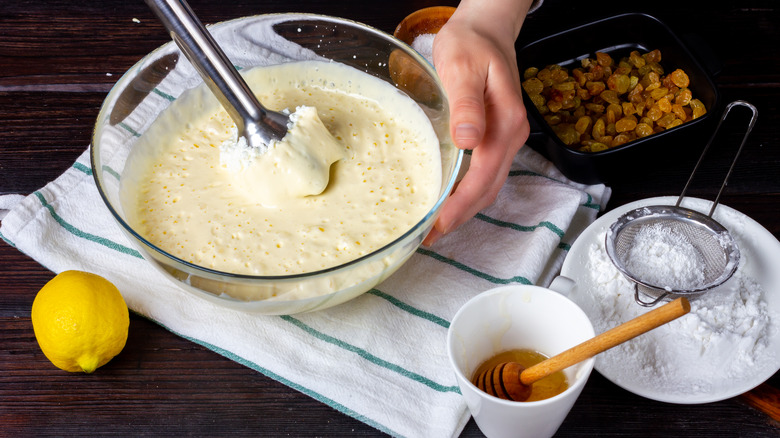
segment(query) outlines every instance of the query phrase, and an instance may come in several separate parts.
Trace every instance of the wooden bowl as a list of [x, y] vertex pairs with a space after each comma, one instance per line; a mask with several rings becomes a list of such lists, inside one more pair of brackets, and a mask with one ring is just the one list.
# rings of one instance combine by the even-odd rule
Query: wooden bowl
[[448, 6], [438, 6], [420, 9], [414, 12], [403, 19], [396, 28], [393, 34], [395, 37], [407, 44], [411, 45], [415, 38], [420, 35], [437, 33], [453, 14], [456, 8]]

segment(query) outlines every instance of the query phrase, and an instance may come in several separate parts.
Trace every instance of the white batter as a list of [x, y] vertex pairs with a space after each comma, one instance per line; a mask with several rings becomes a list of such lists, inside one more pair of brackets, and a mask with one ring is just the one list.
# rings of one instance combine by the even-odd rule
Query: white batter
[[[264, 154], [253, 156], [250, 150], [236, 148], [234, 123], [205, 87], [187, 92], [166, 109], [137, 143], [122, 175], [122, 202], [130, 224], [150, 242], [181, 259], [219, 271], [255, 275], [287, 275], [315, 271], [341, 264], [376, 250], [403, 234], [424, 217], [440, 195], [441, 171], [438, 141], [430, 122], [418, 105], [391, 85], [349, 67], [334, 63], [308, 61], [251, 69], [244, 76], [262, 103], [270, 109], [295, 111], [300, 106], [313, 107], [334, 140], [325, 152], [313, 149], [321, 143], [277, 144]], [[307, 130], [301, 138], [318, 137]]]
[[253, 195], [264, 207], [275, 207], [284, 204], [287, 199], [321, 194], [328, 187], [331, 165], [340, 159], [348, 158], [344, 144], [332, 135], [320, 119], [316, 108], [311, 106], [300, 106], [290, 116], [287, 133], [280, 141], [272, 140], [269, 146], [263, 149], [249, 146], [244, 138], [238, 138], [237, 130], [233, 128], [231, 138], [222, 143], [220, 157], [223, 164], [241, 180], [241, 184], [248, 189], [268, 187], [268, 190], [254, 190]]

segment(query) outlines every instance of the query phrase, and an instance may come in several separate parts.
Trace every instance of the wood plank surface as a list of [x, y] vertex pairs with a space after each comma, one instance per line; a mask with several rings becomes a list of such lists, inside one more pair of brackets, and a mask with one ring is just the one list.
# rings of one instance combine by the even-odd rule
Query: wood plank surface
[[[130, 338], [123, 353], [92, 375], [67, 374], [53, 367], [37, 347], [30, 320], [30, 308], [35, 294], [54, 274], [9, 245], [0, 242], [0, 436], [208, 435], [320, 437], [379, 436], [380, 432], [274, 380], [178, 336], [139, 316], [131, 316]], [[89, 144], [94, 122], [106, 93], [121, 75], [144, 55], [169, 39], [143, 1], [104, 0], [99, 2], [0, 0], [0, 194], [29, 194], [64, 172]], [[627, 2], [614, 0], [583, 2], [545, 0], [540, 10], [529, 17], [518, 41], [519, 46], [558, 31], [620, 12], [645, 12], [657, 17], [688, 41], [699, 42], [714, 59], [715, 80], [725, 102], [743, 98], [760, 108], [759, 120], [721, 202], [744, 212], [780, 238], [780, 4], [772, 0]], [[647, 400], [622, 389], [595, 372], [556, 437], [777, 437], [780, 433], [778, 420], [760, 409], [777, 413], [779, 374], [748, 395], [705, 405], [676, 405]], [[252, 0], [218, 1], [192, 0], [191, 5], [206, 24], [252, 14], [274, 12], [310, 12], [351, 18], [390, 33], [405, 15], [421, 7], [458, 3], [454, 1], [274, 1]], [[645, 197], [679, 194], [693, 163], [669, 155], [666, 165], [637, 175], [613, 189], [609, 209]], [[712, 198], [731, 159], [736, 125], [701, 173], [690, 195]], [[463, 432], [462, 437], [482, 436], [472, 420]]]

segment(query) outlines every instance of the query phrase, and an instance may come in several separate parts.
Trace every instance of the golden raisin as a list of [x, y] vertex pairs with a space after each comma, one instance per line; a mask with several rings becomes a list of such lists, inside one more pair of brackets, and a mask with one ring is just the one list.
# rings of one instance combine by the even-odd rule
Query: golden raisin
[[677, 104], [676, 103], [671, 105], [671, 112], [675, 114], [678, 119], [681, 119], [681, 121], [685, 121], [687, 119], [687, 115], [684, 110], [682, 106], [683, 105]]
[[655, 105], [655, 102], [653, 98], [649, 96], [646, 96], [644, 100], [644, 106], [649, 109]]
[[603, 67], [608, 67], [612, 65], [613, 64], [613, 60], [609, 54], [601, 52], [596, 52], [596, 57], [598, 64], [602, 66]]
[[574, 145], [580, 141], [580, 137], [579, 133], [575, 130], [573, 126], [569, 124], [561, 124], [555, 127], [554, 131], [559, 138], [564, 144], [569, 145]]
[[622, 102], [622, 110], [624, 114], [629, 115], [634, 114], [636, 113], [636, 109], [633, 103], [631, 102]]
[[575, 90], [576, 82], [569, 80], [561, 82], [557, 83], [553, 86], [553, 87], [558, 90], [563, 92], [564, 91], [571, 91], [573, 92]]
[[585, 151], [597, 151], [603, 148], [615, 147], [656, 132], [660, 132], [707, 113], [701, 101], [694, 99], [689, 87], [690, 79], [683, 69], [675, 69], [669, 74], [664, 74], [660, 49], [642, 54], [636, 50], [621, 58], [613, 58], [609, 53], [599, 52], [592, 58], [581, 59], [580, 64], [570, 70], [560, 65], [549, 65], [541, 69], [527, 68], [523, 73], [523, 88], [529, 99], [563, 142], [575, 149]]
[[659, 49], [656, 49], [646, 54], [645, 59], [648, 62], [655, 62], [657, 63], [661, 61], [661, 53]]
[[622, 94], [626, 93], [629, 89], [631, 82], [631, 80], [628, 75], [615, 73], [608, 78], [607, 83], [608, 87], [612, 90], [615, 90], [618, 94]]
[[536, 108], [539, 108], [546, 105], [546, 100], [542, 95], [537, 93], [535, 94], [529, 93], [529, 98], [532, 102]]
[[610, 104], [606, 110], [606, 115], [608, 123], [615, 123], [622, 115], [622, 107], [617, 104]]
[[558, 83], [563, 82], [569, 77], [567, 71], [563, 69], [555, 69], [551, 71], [551, 78], [553, 81]]
[[665, 96], [656, 101], [656, 105], [660, 108], [662, 112], [667, 113], [671, 112], [672, 110], [672, 105], [667, 96]]
[[574, 108], [578, 105], [578, 99], [573, 96], [569, 97], [566, 97], [561, 101], [562, 109], [566, 110], [570, 110]]
[[606, 102], [610, 104], [619, 104], [620, 102], [620, 98], [619, 100], [618, 93], [614, 90], [605, 90], [598, 95]]
[[702, 115], [706, 114], [706, 110], [702, 102], [698, 99], [692, 99], [690, 103], [690, 107], [692, 108], [692, 118], [695, 119], [702, 116]]
[[669, 114], [666, 114], [658, 120], [656, 121], [656, 125], [664, 128], [668, 128], [669, 125], [676, 119], [676, 115], [672, 113], [667, 113]]
[[626, 116], [617, 121], [615, 125], [617, 132], [621, 133], [624, 132], [631, 131], [635, 129], [637, 125], [637, 121], [635, 117], [631, 116]]
[[642, 95], [644, 90], [644, 86], [640, 83], [638, 83], [628, 94], [628, 100], [635, 104], [643, 100], [643, 96]]
[[669, 75], [673, 83], [677, 86], [681, 88], [685, 88], [689, 86], [690, 82], [688, 75], [684, 71], [680, 69], [676, 69]]
[[679, 92], [675, 98], [675, 103], [684, 106], [689, 105], [692, 99], [692, 92], [686, 88], [682, 88]]
[[658, 105], [654, 105], [647, 111], [646, 116], [648, 118], [654, 122], [661, 118], [663, 114], [663, 112]]
[[659, 77], [663, 75], [664, 74], [664, 70], [662, 66], [657, 62], [648, 62], [645, 67], [647, 68], [648, 72], [653, 72], [659, 75]]
[[641, 101], [634, 103], [635, 109], [636, 110], [635, 114], [641, 118], [643, 114], [646, 108], [645, 109], [645, 104], [644, 100], [641, 100]]
[[536, 67], [530, 67], [525, 70], [523, 76], [524, 80], [525, 80], [536, 77], [539, 71], [540, 70]]
[[604, 136], [606, 128], [604, 120], [600, 118], [594, 122], [594, 125], [591, 133], [593, 138], [598, 139]]
[[645, 137], [652, 134], [653, 130], [652, 126], [645, 123], [638, 123], [634, 131], [636, 135], [640, 138]]
[[655, 72], [651, 71], [649, 72], [643, 76], [641, 83], [643, 83], [646, 89], [648, 85], [653, 84], [660, 84], [657, 86], [660, 86], [661, 81], [659, 75]]
[[645, 59], [642, 57], [638, 51], [632, 51], [630, 54], [629, 59], [629, 63], [636, 68], [643, 67], [646, 63]]
[[684, 122], [684, 121], [678, 118], [677, 118], [671, 122], [667, 127], [667, 129], [671, 129], [672, 128], [683, 124]]
[[575, 125], [575, 130], [581, 134], [582, 134], [589, 130], [590, 126], [591, 126], [592, 122], [591, 118], [587, 116], [583, 116], [578, 119]]
[[575, 80], [580, 87], [584, 86], [586, 82], [586, 79], [583, 70], [579, 68], [575, 68], [572, 72], [572, 75]]
[[623, 133], [616, 135], [613, 139], [612, 143], [612, 147], [614, 147], [619, 146], [628, 142], [631, 140], [630, 136], [625, 133]]
[[605, 68], [599, 64], [595, 64], [592, 68], [589, 73], [586, 74], [586, 78], [593, 81], [602, 81], [605, 76]]
[[668, 94], [668, 89], [665, 87], [660, 87], [653, 89], [650, 93], [650, 98], [651, 96], [654, 100], [658, 100], [660, 99]]
[[622, 132], [633, 131], [636, 126], [636, 117], [632, 116], [626, 116], [616, 122], [615, 123], [615, 129], [617, 129], [617, 132]]
[[606, 85], [600, 81], [588, 81], [585, 85], [590, 95], [594, 96], [598, 95], [606, 89]]
[[553, 126], [560, 124], [562, 120], [561, 119], [560, 115], [554, 114], [549, 114], [544, 117], [544, 118], [548, 125]]
[[585, 104], [586, 109], [590, 111], [595, 114], [599, 115], [604, 113], [605, 109], [604, 105], [600, 104], [590, 103], [586, 103], [588, 104]]
[[541, 80], [537, 78], [531, 78], [523, 82], [523, 89], [530, 95], [540, 94], [544, 90], [544, 86]]

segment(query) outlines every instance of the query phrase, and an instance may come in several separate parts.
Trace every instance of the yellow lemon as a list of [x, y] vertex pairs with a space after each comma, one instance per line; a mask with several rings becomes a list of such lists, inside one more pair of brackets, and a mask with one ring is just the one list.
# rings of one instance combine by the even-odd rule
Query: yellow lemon
[[119, 290], [110, 282], [101, 276], [81, 271], [64, 271], [53, 278], [39, 291], [34, 300], [31, 315], [34, 332], [40, 347], [47, 358], [57, 367], [70, 372], [82, 371], [88, 373], [107, 363], [123, 349], [127, 339], [129, 324], [129, 314], [127, 306]]

